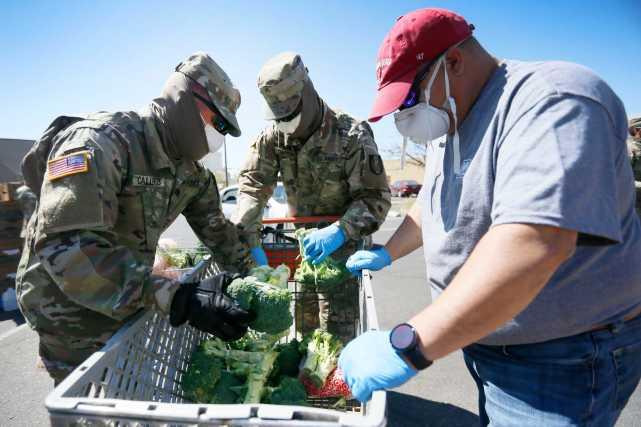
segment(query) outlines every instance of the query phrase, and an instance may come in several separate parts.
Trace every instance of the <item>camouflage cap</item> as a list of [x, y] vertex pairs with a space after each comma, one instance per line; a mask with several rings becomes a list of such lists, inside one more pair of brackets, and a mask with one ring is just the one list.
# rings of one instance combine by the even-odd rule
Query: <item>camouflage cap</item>
[[231, 80], [225, 72], [210, 56], [203, 52], [196, 52], [183, 61], [176, 67], [175, 71], [182, 73], [197, 82], [206, 89], [213, 103], [231, 126], [232, 126], [231, 135], [237, 137], [241, 135], [241, 131], [236, 116], [241, 100], [240, 93], [234, 86]]
[[640, 117], [632, 118], [630, 119], [628, 124], [630, 129], [637, 128], [641, 128], [641, 115]]
[[258, 87], [267, 103], [265, 114], [266, 119], [271, 120], [282, 118], [287, 116], [293, 113], [297, 107], [301, 99], [304, 85], [308, 78], [307, 70], [302, 61], [300, 55], [292, 52], [283, 52], [273, 57], [264, 64], [259, 73], [258, 78]]

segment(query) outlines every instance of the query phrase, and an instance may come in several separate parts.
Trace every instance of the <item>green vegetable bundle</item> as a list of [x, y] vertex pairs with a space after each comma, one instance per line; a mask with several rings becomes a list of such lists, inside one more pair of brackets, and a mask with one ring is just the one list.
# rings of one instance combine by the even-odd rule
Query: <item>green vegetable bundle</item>
[[337, 261], [330, 256], [317, 265], [313, 265], [305, 259], [304, 255], [303, 240], [306, 235], [317, 229], [298, 229], [296, 233], [299, 243], [301, 262], [295, 273], [294, 279], [298, 282], [304, 285], [307, 290], [312, 290], [320, 292], [331, 292], [351, 277], [351, 273], [347, 269], [344, 264]]
[[195, 267], [206, 255], [210, 254], [209, 250], [204, 246], [202, 245], [196, 248], [179, 248], [163, 247], [159, 246], [157, 249], [157, 256], [161, 258], [164, 262], [165, 268], [175, 268], [177, 269]]
[[[266, 402], [264, 403], [304, 405], [307, 397], [303, 384], [295, 377], [299, 369], [292, 372], [291, 365], [296, 359], [299, 363], [302, 355], [298, 353], [291, 354], [298, 351], [299, 343], [295, 340], [288, 344], [275, 344], [280, 337], [254, 333], [236, 342], [227, 344], [216, 338], [202, 342], [192, 356], [191, 363], [182, 380], [182, 386], [185, 397], [194, 403], [210, 403], [225, 404]], [[285, 373], [293, 373], [290, 377]]]
[[291, 312], [292, 293], [287, 289], [287, 280], [289, 276], [289, 270], [287, 266], [283, 265], [275, 269], [267, 266], [253, 269], [249, 277], [235, 279], [228, 287], [226, 291], [228, 295], [235, 299], [241, 307], [254, 315], [254, 319], [250, 322], [249, 327], [256, 331], [271, 334], [279, 334], [288, 329], [293, 323]]
[[244, 338], [227, 344], [216, 337], [201, 343], [193, 354], [189, 368], [183, 376], [181, 384], [185, 397], [195, 403], [233, 404], [238, 403], [263, 403], [297, 405], [305, 405], [308, 396], [332, 397], [346, 394], [337, 392], [332, 387], [336, 388], [334, 375], [338, 358], [343, 347], [339, 339], [326, 331], [316, 330], [299, 342], [295, 339], [286, 343], [278, 343], [286, 334], [272, 335], [250, 331]]

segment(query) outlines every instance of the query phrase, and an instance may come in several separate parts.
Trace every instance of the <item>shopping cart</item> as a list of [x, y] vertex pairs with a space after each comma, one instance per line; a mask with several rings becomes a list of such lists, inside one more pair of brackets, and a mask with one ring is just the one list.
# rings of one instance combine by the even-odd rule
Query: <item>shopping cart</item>
[[[156, 312], [148, 311], [140, 313], [109, 340], [105, 347], [88, 358], [48, 395], [45, 403], [53, 426], [248, 426], [301, 427], [348, 426], [377, 427], [386, 425], [386, 395], [383, 391], [375, 392], [372, 399], [365, 406], [351, 400], [341, 409], [336, 408], [334, 399], [310, 398], [307, 406], [256, 404], [219, 405], [190, 403], [184, 396], [181, 386], [182, 377], [189, 366], [191, 355], [199, 343], [211, 336], [187, 325], [172, 329], [167, 318]], [[356, 322], [358, 334], [378, 328], [370, 275], [364, 272], [359, 288], [359, 317]], [[216, 273], [218, 268], [208, 259], [199, 263], [183, 280], [198, 280]], [[292, 325], [290, 337], [295, 334], [296, 325]], [[303, 294], [295, 292], [295, 299]], [[272, 253], [272, 263], [277, 260]], [[276, 250], [276, 245], [267, 250]]]
[[[319, 327], [326, 329], [328, 325], [322, 323], [318, 314], [310, 318], [307, 314], [318, 312], [323, 308], [330, 317], [335, 317], [327, 312], [334, 302], [339, 300], [346, 301], [349, 308], [335, 315], [341, 317], [341, 323], [346, 331], [342, 331], [347, 336], [346, 340], [359, 334], [359, 326], [358, 297], [356, 280], [351, 278], [342, 286], [335, 287], [330, 294], [317, 292], [313, 284], [304, 284], [296, 281], [295, 273], [301, 262], [299, 242], [295, 234], [298, 228], [322, 228], [328, 226], [341, 217], [335, 216], [312, 216], [304, 217], [271, 218], [263, 220], [263, 227], [261, 231], [262, 245], [266, 253], [269, 265], [273, 267], [284, 264], [290, 268], [290, 289], [294, 294], [295, 306], [293, 331], [297, 332], [295, 337], [299, 338]], [[363, 245], [359, 244], [355, 246], [360, 249]]]

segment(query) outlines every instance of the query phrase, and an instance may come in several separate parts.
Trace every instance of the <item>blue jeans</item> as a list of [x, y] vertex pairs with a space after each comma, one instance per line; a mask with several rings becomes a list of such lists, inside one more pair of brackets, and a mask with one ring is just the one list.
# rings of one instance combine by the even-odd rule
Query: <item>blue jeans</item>
[[613, 426], [641, 378], [641, 315], [627, 322], [618, 322], [605, 329], [535, 344], [500, 346], [472, 345], [463, 349], [466, 364], [476, 383], [479, 391], [479, 413], [481, 426], [555, 427], [560, 426]]

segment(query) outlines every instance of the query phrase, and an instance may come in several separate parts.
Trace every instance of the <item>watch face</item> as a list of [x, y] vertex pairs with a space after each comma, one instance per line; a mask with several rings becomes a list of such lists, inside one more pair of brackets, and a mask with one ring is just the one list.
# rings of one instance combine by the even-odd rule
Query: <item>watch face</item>
[[415, 338], [413, 329], [410, 325], [406, 324], [401, 324], [394, 328], [390, 336], [390, 340], [393, 347], [397, 350], [402, 351], [412, 346], [414, 343]]

